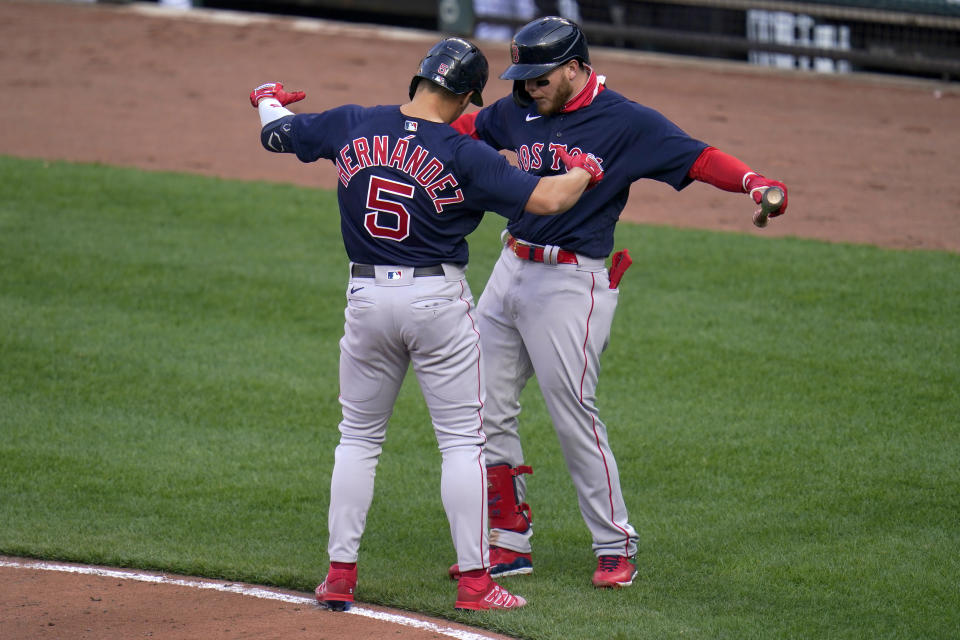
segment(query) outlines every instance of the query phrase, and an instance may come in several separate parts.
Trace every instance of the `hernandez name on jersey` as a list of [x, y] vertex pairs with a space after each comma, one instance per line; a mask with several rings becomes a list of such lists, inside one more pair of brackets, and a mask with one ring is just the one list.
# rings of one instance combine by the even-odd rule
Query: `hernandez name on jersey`
[[[446, 171], [444, 163], [434, 156], [425, 148], [413, 140], [413, 134], [396, 140], [388, 135], [376, 135], [371, 138], [365, 137], [356, 137], [341, 148], [335, 161], [339, 180], [345, 187], [349, 187], [350, 180], [361, 170], [374, 166], [387, 166], [396, 168], [414, 179], [416, 183], [425, 189], [432, 202], [436, 212], [441, 213], [445, 206], [463, 202], [464, 197], [457, 178], [450, 172]], [[418, 121], [407, 121], [404, 127], [414, 131], [418, 128]], [[441, 193], [450, 194], [442, 198]]]

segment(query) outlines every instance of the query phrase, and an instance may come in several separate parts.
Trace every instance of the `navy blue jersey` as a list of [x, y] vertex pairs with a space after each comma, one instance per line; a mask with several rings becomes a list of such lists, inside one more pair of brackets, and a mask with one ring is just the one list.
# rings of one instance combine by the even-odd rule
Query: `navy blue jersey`
[[293, 151], [303, 163], [325, 158], [334, 162], [339, 178], [338, 193], [344, 246], [351, 262], [413, 266], [428, 266], [445, 263], [467, 264], [468, 246], [465, 237], [477, 227], [485, 211], [494, 211], [510, 219], [517, 219], [540, 178], [517, 170], [506, 158], [487, 145], [459, 133], [448, 125], [404, 116], [398, 106], [363, 107], [350, 104], [321, 113], [287, 116], [266, 125], [261, 136], [267, 149]]
[[585, 194], [572, 209], [560, 216], [537, 216], [527, 213], [509, 223], [508, 230], [515, 236], [531, 243], [556, 245], [594, 258], [605, 258], [613, 250], [615, 225], [627, 201], [630, 185], [643, 177], [665, 182], [680, 190], [692, 181], [687, 174], [697, 158], [708, 145], [691, 137], [657, 111], [636, 103], [608, 88], [597, 94], [590, 104], [568, 113], [540, 117], [534, 105], [522, 109], [508, 96], [479, 111], [475, 123], [478, 137], [495, 148], [515, 151], [520, 168], [537, 175], [544, 176], [563, 172], [563, 165], [556, 153], [556, 146], [565, 147], [568, 153], [584, 152], [593, 154], [600, 160], [605, 172], [603, 180]]

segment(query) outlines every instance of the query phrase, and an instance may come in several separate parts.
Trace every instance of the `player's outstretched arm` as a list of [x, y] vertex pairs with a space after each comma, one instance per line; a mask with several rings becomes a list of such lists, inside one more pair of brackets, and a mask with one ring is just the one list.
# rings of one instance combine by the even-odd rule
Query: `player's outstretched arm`
[[786, 185], [776, 180], [769, 179], [752, 170], [740, 160], [713, 147], [707, 147], [694, 163], [689, 172], [689, 177], [727, 191], [734, 192], [748, 193], [755, 203], [760, 204], [765, 191], [772, 187], [779, 187], [783, 192], [782, 204], [768, 215], [772, 217], [783, 215], [786, 211], [788, 202]]
[[602, 180], [604, 170], [593, 154], [580, 154], [572, 157], [561, 150], [561, 157], [567, 169], [567, 173], [559, 175], [541, 178], [526, 204], [525, 211], [538, 215], [553, 215], [565, 212], [577, 202], [583, 192]]
[[282, 82], [264, 83], [256, 88], [250, 93], [250, 104], [259, 111], [261, 123], [261, 142], [267, 150], [280, 153], [285, 152], [292, 152], [292, 147], [289, 143], [288, 136], [282, 129], [278, 121], [286, 117], [295, 115], [292, 111], [286, 109], [286, 105], [303, 99], [305, 95], [303, 91], [288, 92], [283, 89]]

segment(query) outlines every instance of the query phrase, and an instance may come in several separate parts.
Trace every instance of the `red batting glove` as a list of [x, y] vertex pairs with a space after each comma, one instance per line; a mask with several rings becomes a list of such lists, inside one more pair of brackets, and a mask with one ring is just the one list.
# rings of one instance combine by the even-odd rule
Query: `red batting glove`
[[788, 204], [787, 191], [787, 187], [781, 182], [769, 179], [753, 172], [750, 172], [744, 175], [743, 181], [744, 191], [748, 192], [753, 200], [759, 205], [764, 194], [767, 188], [774, 187], [778, 187], [783, 191], [784, 197], [783, 202], [779, 209], [770, 213], [770, 217], [775, 217], [785, 214]]
[[571, 155], [564, 149], [560, 147], [559, 152], [560, 158], [568, 171], [576, 167], [582, 168], [589, 173], [591, 177], [586, 189], [590, 189], [602, 180], [604, 175], [604, 171], [598, 159], [592, 154], [586, 153], [582, 153], [575, 155]]
[[301, 91], [290, 92], [284, 91], [282, 83], [277, 82], [263, 84], [254, 89], [250, 94], [250, 101], [253, 107], [257, 108], [261, 99], [268, 98], [274, 98], [278, 100], [281, 105], [285, 106], [291, 103], [299, 101], [305, 98], [305, 93]]

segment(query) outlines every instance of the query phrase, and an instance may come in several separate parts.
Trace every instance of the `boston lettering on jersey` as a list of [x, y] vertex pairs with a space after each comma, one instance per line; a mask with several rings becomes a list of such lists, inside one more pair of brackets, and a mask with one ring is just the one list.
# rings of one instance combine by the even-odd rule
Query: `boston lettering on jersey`
[[[523, 144], [515, 150], [519, 167], [525, 171], [534, 173], [544, 167], [544, 148], [549, 149], [549, 170], [555, 172], [560, 170], [562, 162], [558, 151], [563, 150], [574, 156], [584, 152], [578, 147], [567, 148], [565, 144], [550, 143], [546, 145], [542, 142], [536, 142], [529, 145]], [[598, 161], [602, 162], [602, 158], [598, 157]]]
[[375, 166], [392, 167], [410, 176], [423, 188], [433, 204], [437, 213], [442, 213], [444, 206], [464, 202], [463, 193], [455, 176], [450, 172], [445, 172], [445, 165], [419, 144], [411, 150], [412, 135], [393, 140], [390, 135], [378, 135], [371, 138], [359, 137], [341, 148], [335, 162], [340, 182], [347, 188], [354, 175], [364, 169]]

